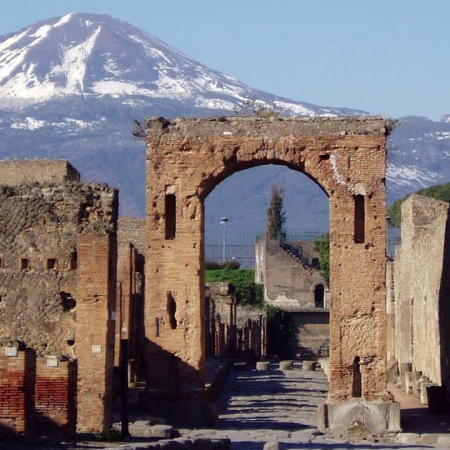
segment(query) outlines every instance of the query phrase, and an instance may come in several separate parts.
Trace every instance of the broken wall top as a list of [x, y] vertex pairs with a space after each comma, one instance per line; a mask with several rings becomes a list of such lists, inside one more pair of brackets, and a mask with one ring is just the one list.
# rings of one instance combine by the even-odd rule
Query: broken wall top
[[326, 118], [322, 117], [314, 118], [297, 118], [275, 117], [266, 118], [258, 117], [234, 117], [204, 118], [179, 118], [170, 121], [163, 118], [153, 118], [147, 121], [148, 139], [149, 141], [170, 135], [171, 140], [179, 140], [193, 138], [207, 138], [223, 136], [248, 137], [254, 135], [277, 139], [283, 136], [320, 136], [361, 134], [366, 135], [387, 136], [394, 125], [393, 121], [379, 117], [340, 117]]
[[67, 160], [0, 160], [0, 184], [15, 186], [24, 184], [41, 183], [51, 182], [60, 184], [69, 181], [80, 181], [80, 174]]

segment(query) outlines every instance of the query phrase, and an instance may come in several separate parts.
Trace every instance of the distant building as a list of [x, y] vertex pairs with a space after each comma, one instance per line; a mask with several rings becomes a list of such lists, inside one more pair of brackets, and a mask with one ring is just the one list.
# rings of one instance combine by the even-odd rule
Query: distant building
[[329, 306], [327, 300], [329, 289], [328, 284], [319, 271], [319, 254], [313, 250], [314, 243], [305, 241], [300, 242], [292, 241], [281, 242], [277, 240], [271, 240], [264, 236], [258, 240], [255, 246], [255, 272], [256, 282], [264, 285], [264, 293], [266, 303], [289, 313], [297, 328], [297, 347], [290, 350], [300, 358], [311, 355], [324, 356], [328, 353], [329, 341]]

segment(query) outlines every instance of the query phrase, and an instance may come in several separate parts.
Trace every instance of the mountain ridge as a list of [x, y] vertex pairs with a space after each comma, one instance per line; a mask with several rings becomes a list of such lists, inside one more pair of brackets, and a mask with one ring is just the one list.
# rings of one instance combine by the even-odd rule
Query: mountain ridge
[[[273, 108], [282, 114], [303, 117], [347, 115], [351, 116], [368, 115], [365, 111], [342, 108], [324, 107], [278, 97], [250, 87], [230, 76], [208, 68], [149, 34], [123, 21], [104, 15], [75, 13], [42, 21], [0, 38], [0, 158], [61, 158], [70, 160], [81, 172], [84, 180], [106, 182], [120, 189], [121, 215], [143, 215], [145, 210], [145, 145], [131, 136], [134, 120], [152, 116], [163, 116], [170, 119], [180, 116], [214, 116], [253, 113], [252, 109]], [[304, 176], [285, 168], [270, 166], [236, 174], [220, 184], [206, 200], [207, 241], [221, 242], [220, 217], [229, 216], [229, 239], [233, 239], [233, 233], [250, 243], [255, 235], [264, 231], [266, 210], [270, 199], [270, 183], [281, 181], [287, 185], [288, 227], [297, 229], [326, 228], [328, 220], [328, 200], [321, 190]], [[389, 138], [388, 187], [390, 201], [425, 186], [446, 181], [450, 172], [450, 120], [433, 121], [412, 116], [403, 118]], [[247, 190], [244, 203], [242, 193], [243, 185]]]

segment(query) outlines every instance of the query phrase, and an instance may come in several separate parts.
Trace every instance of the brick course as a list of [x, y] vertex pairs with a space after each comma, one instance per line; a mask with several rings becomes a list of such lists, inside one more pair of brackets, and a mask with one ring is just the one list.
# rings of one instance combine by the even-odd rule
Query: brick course
[[[236, 171], [264, 164], [281, 164], [304, 173], [321, 186], [330, 198], [331, 273], [330, 314], [330, 336], [331, 382], [328, 402], [344, 402], [352, 399], [355, 358], [359, 358], [363, 382], [363, 397], [369, 401], [392, 401], [392, 397], [386, 389], [386, 313], [385, 309], [386, 195], [386, 140], [390, 124], [381, 118], [290, 119], [278, 118], [261, 118], [177, 119], [173, 121], [155, 119], [148, 121], [147, 184], [146, 331], [148, 340], [147, 361], [156, 361], [148, 367], [147, 378], [149, 385], [171, 392], [176, 385], [181, 392], [186, 388], [203, 389], [205, 365], [204, 332], [204, 200], [217, 184]], [[167, 195], [176, 195], [176, 219], [174, 236], [167, 234], [167, 222], [173, 215], [167, 208]], [[175, 299], [177, 328], [171, 328], [167, 300], [169, 293]], [[363, 211], [357, 211], [357, 196], [363, 197]]]

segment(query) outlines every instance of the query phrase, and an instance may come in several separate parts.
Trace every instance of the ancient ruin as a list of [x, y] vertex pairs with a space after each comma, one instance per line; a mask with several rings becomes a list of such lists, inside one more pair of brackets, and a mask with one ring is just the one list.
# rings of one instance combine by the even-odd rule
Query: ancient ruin
[[319, 264], [319, 254], [314, 251], [314, 242], [310, 241], [297, 242], [297, 241], [269, 239], [267, 233], [255, 243], [255, 273], [256, 281], [264, 286], [265, 302], [271, 306], [276, 307], [288, 313], [297, 330], [296, 339], [286, 351], [286, 357], [321, 357], [328, 356], [329, 350], [329, 285], [320, 273]]
[[399, 382], [406, 392], [420, 398], [423, 403], [428, 404], [427, 387], [437, 386], [438, 397], [433, 399], [441, 404], [441, 412], [445, 412], [448, 394], [443, 387], [450, 387], [450, 370], [448, 328], [450, 314], [448, 298], [450, 290], [448, 274], [450, 258], [449, 249], [449, 203], [412, 194], [402, 205], [402, 244], [397, 249], [394, 262], [390, 263], [387, 280], [388, 292], [387, 300], [388, 322], [388, 358], [397, 364], [400, 377]]
[[118, 192], [105, 185], [80, 183], [78, 172], [65, 161], [0, 162], [0, 219], [2, 226], [0, 232], [0, 342], [2, 347], [0, 353], [0, 433], [71, 435], [76, 432], [100, 432], [109, 430], [111, 420], [114, 337], [114, 322], [116, 275], [116, 228], [118, 208]]
[[281, 164], [305, 174], [323, 188], [330, 200], [331, 277], [330, 308], [330, 388], [327, 402], [320, 410], [319, 428], [323, 429], [342, 430], [359, 421], [370, 431], [399, 430], [399, 406], [386, 388], [386, 309], [385, 300], [386, 238], [386, 140], [390, 123], [380, 118], [333, 118], [299, 119], [274, 117], [270, 118], [236, 118], [180, 119], [169, 121], [161, 118], [148, 121], [147, 188], [146, 320], [146, 359], [153, 362], [147, 368], [147, 384], [164, 396], [174, 399], [199, 399], [204, 388], [205, 366], [204, 200], [217, 184], [237, 171], [264, 164]]
[[259, 308], [248, 305], [237, 305], [237, 301], [230, 288], [230, 284], [217, 282], [206, 284], [206, 306], [205, 323], [206, 331], [205, 339], [206, 347], [206, 358], [223, 358], [246, 359], [250, 361], [254, 361], [267, 355], [267, 314]]

